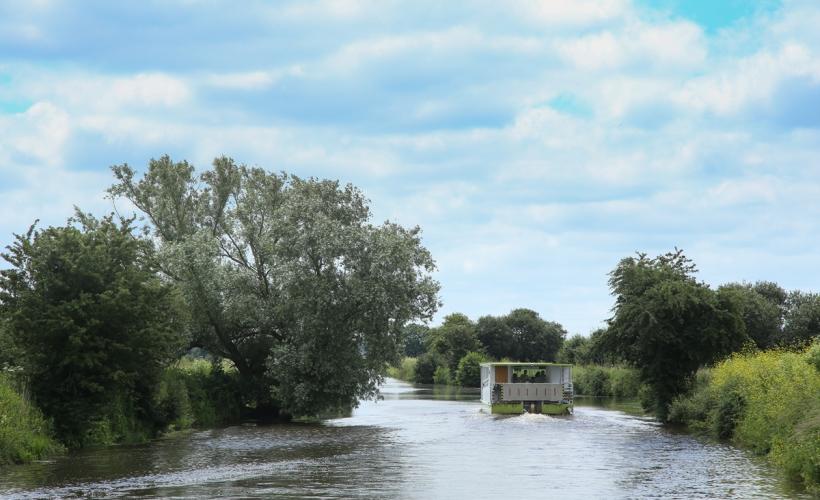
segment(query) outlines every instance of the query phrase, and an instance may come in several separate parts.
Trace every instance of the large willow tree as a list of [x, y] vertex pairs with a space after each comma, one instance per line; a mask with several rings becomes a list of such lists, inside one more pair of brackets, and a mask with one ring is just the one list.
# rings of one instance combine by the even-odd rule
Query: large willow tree
[[429, 252], [421, 245], [418, 228], [407, 229], [393, 223], [371, 224], [367, 201], [357, 188], [334, 181], [309, 179], [236, 165], [232, 159], [224, 157], [214, 159], [213, 168], [198, 175], [187, 161], [174, 162], [167, 156], [152, 161], [140, 180], [129, 165], [112, 166], [117, 182], [109, 191], [114, 197], [125, 197], [146, 215], [149, 230], [158, 243], [162, 272], [181, 287], [190, 307], [193, 344], [232, 361], [242, 375], [249, 399], [259, 405], [278, 407], [293, 415], [312, 415], [326, 409], [354, 406], [359, 398], [373, 396], [386, 364], [395, 361], [399, 355], [401, 329], [408, 321], [431, 318], [437, 307], [438, 284], [430, 277], [435, 265]]

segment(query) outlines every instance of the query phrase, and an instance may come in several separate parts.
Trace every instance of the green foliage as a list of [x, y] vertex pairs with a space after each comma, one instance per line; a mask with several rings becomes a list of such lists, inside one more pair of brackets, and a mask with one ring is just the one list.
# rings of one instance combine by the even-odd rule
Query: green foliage
[[455, 376], [455, 383], [460, 386], [467, 387], [481, 387], [481, 381], [480, 364], [488, 360], [487, 356], [480, 352], [470, 352], [460, 359]]
[[638, 370], [621, 366], [575, 365], [573, 369], [573, 383], [575, 393], [579, 395], [598, 397], [612, 397], [628, 399], [638, 397], [642, 386]]
[[809, 348], [807, 351], [807, 362], [811, 365], [815, 367], [820, 372], [820, 338], [817, 338]]
[[414, 370], [413, 381], [417, 383], [426, 384], [434, 384], [434, 376], [437, 369], [444, 364], [439, 355], [433, 352], [428, 352], [418, 357]]
[[754, 285], [731, 283], [720, 287], [719, 292], [726, 296], [730, 296], [732, 301], [737, 305], [744, 324], [746, 333], [759, 349], [767, 349], [781, 342], [784, 306], [785, 291], [774, 283], [766, 282], [760, 282]]
[[404, 356], [415, 358], [426, 352], [429, 332], [431, 328], [421, 324], [411, 323], [403, 327], [402, 334], [404, 349]]
[[433, 377], [433, 383], [437, 385], [452, 385], [452, 379], [450, 369], [446, 366], [438, 366], [435, 371]]
[[558, 362], [562, 363], [577, 364], [586, 364], [590, 363], [592, 342], [590, 338], [579, 334], [576, 334], [565, 341], [559, 351], [557, 358]]
[[429, 252], [421, 245], [419, 228], [406, 229], [390, 222], [372, 226], [366, 199], [357, 188], [332, 181], [307, 179], [237, 165], [227, 157], [216, 158], [213, 168], [196, 177], [188, 162], [173, 163], [167, 156], [151, 162], [143, 178], [136, 182], [134, 171], [127, 165], [113, 167], [118, 183], [109, 190], [113, 196], [125, 196], [148, 217], [161, 244], [160, 258], [164, 274], [181, 286], [191, 315], [194, 344], [233, 361], [242, 378], [243, 393], [249, 404], [274, 410], [278, 404], [289, 414], [304, 416], [356, 405], [359, 398], [373, 396], [387, 364], [399, 362], [402, 328], [408, 321], [430, 318], [437, 308], [438, 284], [429, 276], [435, 267]]
[[238, 421], [242, 410], [242, 403], [240, 395], [239, 378], [235, 369], [225, 368], [222, 363], [201, 359], [184, 358], [166, 370], [156, 396], [156, 406], [159, 419], [165, 427], [171, 430], [185, 429], [191, 427], [206, 427], [225, 424]]
[[564, 339], [566, 332], [560, 324], [543, 320], [538, 313], [529, 309], [519, 308], [502, 317], [485, 316], [479, 319], [477, 326], [477, 335], [487, 354], [496, 359], [509, 358], [519, 361], [555, 361]]
[[0, 372], [0, 465], [15, 463], [24, 463], [44, 458], [49, 455], [62, 451], [62, 447], [52, 438], [51, 429], [39, 410], [34, 407], [18, 392], [9, 377]]
[[777, 351], [739, 353], [714, 366], [707, 380], [699, 384], [693, 392], [675, 400], [670, 409], [670, 420], [685, 424], [691, 429], [702, 431], [716, 438], [731, 438], [733, 442], [748, 447], [760, 454], [766, 455], [793, 480], [804, 485], [812, 492], [820, 493], [820, 381], [820, 374], [811, 364], [812, 351], [808, 349], [801, 352]]
[[469, 352], [479, 350], [481, 345], [476, 335], [475, 325], [466, 315], [459, 313], [454, 313], [445, 317], [441, 326], [431, 330], [430, 335], [431, 350], [435, 351], [445, 363], [451, 373], [457, 371], [459, 361]]
[[787, 346], [804, 346], [820, 335], [820, 294], [797, 291], [793, 291], [788, 296], [786, 303], [787, 310], [785, 316], [785, 321], [780, 345]]
[[688, 389], [698, 368], [739, 348], [747, 338], [734, 294], [716, 292], [694, 279], [695, 266], [683, 254], [681, 250], [653, 258], [640, 253], [637, 258], [623, 259], [611, 274], [609, 284], [616, 298], [615, 313], [602, 340], [604, 346], [640, 369], [642, 381], [651, 388], [652, 409], [661, 420], [666, 420], [669, 405], [675, 397]]
[[417, 358], [411, 357], [404, 357], [398, 366], [392, 366], [388, 367], [387, 375], [390, 377], [409, 382], [413, 382], [415, 379], [416, 368], [417, 362]]
[[35, 231], [33, 226], [25, 236], [17, 235], [15, 242], [3, 256], [12, 268], [0, 271], [0, 300], [16, 345], [21, 353], [20, 361], [29, 380], [33, 399], [49, 418], [53, 418], [58, 437], [71, 446], [96, 443], [102, 429], [113, 429], [118, 436], [128, 437], [150, 424], [152, 395], [165, 367], [184, 341], [179, 332], [173, 290], [156, 277], [150, 242], [133, 237], [130, 219], [115, 222], [113, 216], [97, 219], [79, 212], [69, 225]]

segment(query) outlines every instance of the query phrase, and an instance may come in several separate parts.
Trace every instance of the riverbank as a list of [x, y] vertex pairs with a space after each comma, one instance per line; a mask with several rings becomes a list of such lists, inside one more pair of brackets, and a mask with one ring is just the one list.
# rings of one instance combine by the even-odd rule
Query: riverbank
[[20, 394], [11, 378], [5, 374], [0, 373], [0, 465], [29, 462], [62, 452], [64, 448], [54, 438], [50, 427], [39, 410]]
[[692, 393], [674, 401], [670, 410], [670, 422], [684, 424], [691, 431], [731, 442], [766, 457], [790, 480], [816, 495], [820, 495], [820, 341], [815, 341], [813, 347], [799, 352], [776, 350], [757, 352], [737, 353], [709, 370], [702, 370], [699, 374], [697, 386]]
[[52, 424], [32, 402], [26, 397], [8, 374], [0, 373], [0, 465], [21, 464], [43, 459], [59, 454], [69, 449], [143, 443], [164, 435], [183, 430], [212, 427], [239, 422], [243, 412], [236, 370], [224, 363], [216, 365], [205, 359], [184, 357], [165, 370], [153, 398], [153, 410], [148, 423], [141, 422], [129, 411], [127, 404], [113, 405], [83, 438], [81, 445], [68, 446], [61, 441]]

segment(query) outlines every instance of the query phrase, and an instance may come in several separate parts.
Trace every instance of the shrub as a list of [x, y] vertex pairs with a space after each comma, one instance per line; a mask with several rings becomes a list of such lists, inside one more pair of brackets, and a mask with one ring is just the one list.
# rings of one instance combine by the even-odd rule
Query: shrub
[[820, 337], [814, 341], [814, 342], [810, 347], [807, 352], [807, 362], [813, 366], [814, 366], [816, 370], [820, 371]]
[[447, 366], [438, 366], [434, 373], [433, 379], [433, 383], [437, 385], [451, 385], [452, 381], [450, 371]]
[[591, 365], [575, 366], [573, 370], [573, 381], [575, 393], [580, 395], [598, 397], [637, 398], [643, 386], [638, 372], [634, 369], [620, 366], [606, 367]]
[[215, 362], [204, 359], [186, 358], [181, 359], [177, 364], [167, 369], [157, 394], [155, 405], [158, 409], [158, 419], [162, 426], [171, 430], [192, 427], [204, 427], [224, 424], [239, 420], [242, 406], [239, 376], [235, 369], [220, 362]]
[[801, 353], [778, 350], [739, 353], [715, 366], [704, 384], [699, 383], [692, 393], [673, 402], [670, 408], [670, 420], [684, 423], [692, 429], [705, 432], [716, 438], [731, 438], [733, 442], [747, 447], [762, 455], [767, 455], [789, 478], [802, 484], [810, 491], [820, 494], [820, 372], [813, 367], [814, 346]]
[[429, 352], [419, 357], [415, 366], [413, 379], [416, 383], [427, 384], [433, 384], [436, 370], [444, 362], [435, 353]]
[[477, 352], [470, 352], [460, 359], [458, 364], [458, 368], [456, 372], [455, 381], [457, 385], [467, 387], [480, 387], [481, 381], [480, 364], [488, 359], [483, 353]]
[[404, 357], [398, 366], [392, 366], [388, 367], [387, 374], [390, 377], [405, 381], [412, 382], [415, 378], [415, 370], [417, 363], [417, 358], [413, 357]]

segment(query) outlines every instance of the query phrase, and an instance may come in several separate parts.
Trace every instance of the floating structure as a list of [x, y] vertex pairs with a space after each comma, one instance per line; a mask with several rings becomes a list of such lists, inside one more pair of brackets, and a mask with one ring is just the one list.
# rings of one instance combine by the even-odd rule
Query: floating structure
[[556, 415], [573, 413], [572, 364], [513, 362], [481, 363], [481, 401], [490, 406], [492, 414], [520, 414], [526, 412]]

